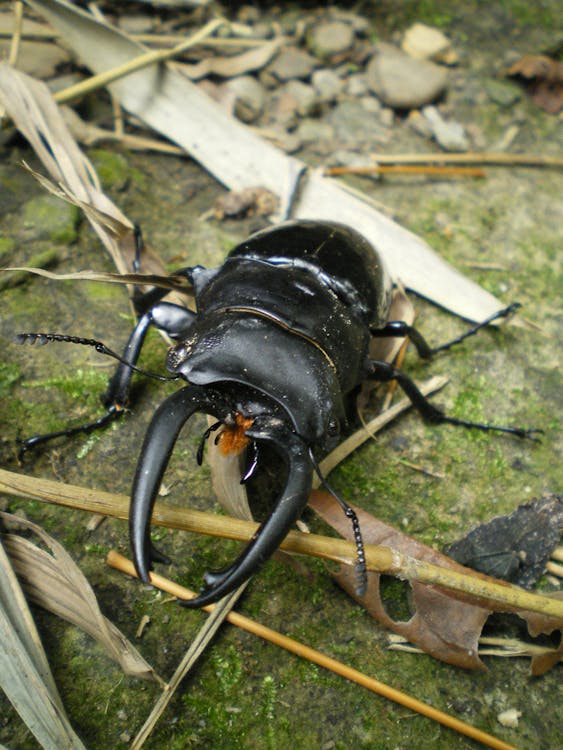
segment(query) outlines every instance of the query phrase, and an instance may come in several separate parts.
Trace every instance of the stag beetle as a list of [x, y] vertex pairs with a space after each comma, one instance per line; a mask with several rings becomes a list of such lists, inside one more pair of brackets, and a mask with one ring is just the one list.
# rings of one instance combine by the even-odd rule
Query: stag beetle
[[[139, 577], [147, 583], [152, 562], [167, 560], [150, 541], [150, 519], [157, 492], [179, 433], [186, 421], [197, 411], [214, 416], [223, 429], [219, 436], [225, 450], [270, 443], [288, 466], [285, 486], [264, 523], [234, 563], [222, 570], [207, 573], [201, 595], [182, 604], [196, 608], [219, 600], [253, 575], [275, 551], [306, 506], [317, 464], [313, 452], [328, 451], [347, 424], [350, 403], [364, 380], [396, 381], [427, 421], [505, 432], [531, 439], [534, 431], [469, 422], [446, 415], [422, 395], [412, 380], [390, 364], [372, 360], [367, 353], [371, 337], [409, 336], [421, 357], [428, 357], [463, 340], [491, 321], [509, 315], [517, 305], [506, 308], [447, 344], [432, 349], [416, 329], [400, 321], [388, 321], [393, 285], [375, 248], [356, 230], [333, 221], [289, 221], [257, 233], [235, 247], [217, 270], [193, 266], [182, 271], [193, 287], [197, 313], [162, 300], [166, 292], [155, 290], [137, 299], [140, 316], [107, 392], [108, 414], [85, 428], [101, 425], [125, 406], [132, 374], [146, 333], [151, 325], [165, 331], [177, 342], [167, 353], [166, 369], [189, 384], [169, 396], [154, 413], [141, 450], [132, 489], [129, 524], [132, 554]], [[355, 528], [359, 559], [363, 563], [360, 532], [356, 522]], [[41, 336], [49, 341], [58, 335], [22, 334], [20, 340]], [[27, 441], [30, 446], [46, 437], [38, 436]], [[78, 343], [98, 343], [75, 338]], [[72, 434], [76, 428], [59, 434]]]

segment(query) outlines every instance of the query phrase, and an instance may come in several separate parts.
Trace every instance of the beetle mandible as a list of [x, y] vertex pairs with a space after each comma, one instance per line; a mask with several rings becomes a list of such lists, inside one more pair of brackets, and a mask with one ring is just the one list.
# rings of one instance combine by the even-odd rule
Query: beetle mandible
[[[106, 394], [107, 415], [84, 428], [103, 425], [126, 405], [132, 374], [147, 331], [152, 325], [166, 332], [176, 343], [167, 353], [166, 369], [189, 384], [169, 396], [154, 413], [141, 450], [132, 489], [129, 522], [132, 555], [139, 577], [148, 583], [152, 562], [167, 560], [150, 542], [150, 520], [155, 499], [179, 432], [193, 414], [200, 412], [214, 416], [223, 427], [220, 437], [227, 452], [230, 446], [271, 444], [287, 465], [287, 480], [267, 519], [232, 565], [205, 575], [205, 586], [198, 597], [181, 603], [192, 608], [215, 602], [247, 580], [271, 557], [306, 506], [317, 466], [313, 451], [329, 451], [347, 424], [350, 406], [363, 380], [396, 381], [427, 421], [505, 432], [530, 439], [538, 431], [470, 422], [446, 415], [423, 396], [411, 379], [391, 364], [370, 359], [368, 351], [371, 337], [409, 336], [420, 356], [427, 357], [458, 343], [496, 318], [505, 317], [518, 307], [512, 304], [443, 346], [431, 348], [415, 328], [401, 321], [389, 321], [392, 283], [376, 250], [360, 233], [345, 225], [327, 221], [295, 220], [258, 232], [234, 248], [219, 268], [190, 267], [181, 271], [193, 286], [197, 312], [162, 300], [166, 292], [158, 289], [135, 298], [139, 317]], [[83, 343], [97, 343], [49, 334], [22, 334], [18, 339], [73, 340]], [[33, 445], [49, 435], [29, 439], [27, 447]], [[356, 525], [356, 539], [361, 558], [361, 539]], [[56, 434], [72, 434], [81, 427]]]

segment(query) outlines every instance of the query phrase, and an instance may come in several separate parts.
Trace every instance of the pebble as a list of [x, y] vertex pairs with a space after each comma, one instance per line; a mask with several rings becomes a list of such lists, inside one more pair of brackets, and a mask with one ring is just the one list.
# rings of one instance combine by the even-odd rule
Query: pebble
[[302, 144], [310, 145], [315, 144], [321, 144], [329, 145], [333, 142], [335, 135], [334, 130], [331, 125], [316, 119], [307, 118], [300, 123], [298, 128], [296, 134]]
[[298, 80], [289, 80], [284, 87], [286, 92], [294, 98], [296, 105], [297, 114], [303, 117], [311, 115], [318, 110], [319, 100], [315, 89], [310, 85]]
[[434, 101], [445, 91], [447, 84], [447, 73], [444, 69], [433, 63], [425, 60], [416, 60], [410, 57], [394, 46], [384, 43], [380, 43], [375, 54], [367, 65], [366, 72], [368, 88], [379, 97], [385, 105], [398, 109], [408, 109], [419, 108]]
[[343, 81], [334, 71], [325, 68], [314, 71], [312, 75], [311, 81], [319, 100], [323, 102], [332, 102], [336, 100], [343, 89], [344, 85]]
[[314, 26], [308, 34], [308, 46], [315, 56], [321, 59], [329, 58], [347, 51], [352, 48], [354, 41], [354, 32], [351, 25], [343, 21], [328, 21]]
[[429, 138], [433, 137], [433, 129], [431, 123], [423, 116], [419, 110], [411, 110], [406, 121], [411, 129], [420, 135]]
[[421, 23], [416, 23], [408, 29], [405, 33], [401, 47], [405, 53], [416, 59], [431, 60], [437, 62], [443, 62], [450, 65], [457, 63], [458, 57], [452, 47], [451, 41], [439, 30]]
[[311, 55], [306, 52], [295, 47], [287, 47], [281, 51], [269, 67], [269, 71], [278, 79], [282, 81], [286, 81], [292, 79], [304, 79], [309, 77], [318, 65], [318, 61]]
[[382, 126], [378, 114], [367, 112], [361, 101], [347, 100], [338, 103], [328, 114], [326, 119], [333, 127], [336, 140], [343, 148], [350, 147], [354, 148], [371, 147], [388, 140], [388, 130]]
[[446, 151], [454, 152], [467, 151], [469, 146], [468, 140], [463, 126], [457, 122], [444, 120], [435, 106], [427, 106], [422, 109], [422, 115], [430, 124], [432, 128], [432, 134], [437, 143]]
[[236, 116], [244, 122], [250, 123], [255, 121], [262, 113], [265, 105], [266, 97], [266, 90], [259, 80], [253, 76], [249, 75], [244, 75], [232, 79], [227, 83], [227, 87], [233, 94], [235, 99], [234, 104], [234, 111]]
[[346, 93], [350, 96], [355, 98], [357, 97], [361, 97], [368, 94], [369, 89], [368, 88], [366, 75], [363, 73], [357, 73], [350, 76], [345, 84], [346, 88]]

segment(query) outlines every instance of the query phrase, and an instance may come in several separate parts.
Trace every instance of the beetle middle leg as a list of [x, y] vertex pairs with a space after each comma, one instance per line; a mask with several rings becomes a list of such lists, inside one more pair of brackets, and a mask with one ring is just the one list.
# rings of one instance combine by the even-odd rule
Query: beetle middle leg
[[368, 375], [369, 379], [385, 382], [396, 380], [412, 403], [426, 421], [436, 424], [446, 423], [464, 427], [478, 429], [484, 431], [494, 431], [512, 434], [518, 437], [538, 441], [536, 434], [542, 434], [544, 430], [500, 426], [464, 420], [448, 415], [431, 403], [420, 391], [414, 382], [404, 373], [388, 363], [374, 360], [370, 362], [371, 369]]
[[370, 330], [371, 334], [376, 338], [399, 337], [409, 337], [416, 349], [419, 356], [424, 359], [429, 359], [438, 352], [447, 350], [463, 341], [496, 320], [508, 317], [521, 307], [520, 303], [512, 303], [512, 304], [498, 311], [483, 321], [475, 325], [459, 336], [443, 344], [433, 347], [429, 345], [421, 333], [413, 326], [403, 321], [390, 321], [380, 328], [374, 328]]

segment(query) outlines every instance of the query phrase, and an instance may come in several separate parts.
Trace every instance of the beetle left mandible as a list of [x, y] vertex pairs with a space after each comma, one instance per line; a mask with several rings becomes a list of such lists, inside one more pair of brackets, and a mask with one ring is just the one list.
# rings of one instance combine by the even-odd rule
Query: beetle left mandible
[[[255, 234], [232, 250], [221, 267], [210, 270], [197, 266], [182, 271], [194, 287], [197, 313], [161, 300], [166, 293], [158, 290], [136, 298], [139, 318], [105, 397], [109, 414], [86, 427], [91, 428], [114, 417], [126, 404], [133, 370], [149, 326], [164, 329], [176, 342], [167, 355], [166, 368], [188, 384], [165, 400], [153, 416], [139, 457], [132, 492], [129, 523], [133, 559], [140, 578], [146, 582], [153, 562], [167, 559], [151, 544], [149, 528], [153, 505], [178, 434], [187, 420], [197, 411], [213, 415], [223, 427], [219, 437], [224, 451], [270, 443], [287, 465], [287, 480], [267, 519], [232, 566], [205, 575], [206, 586], [197, 598], [181, 603], [196, 608], [219, 600], [254, 574], [271, 556], [305, 508], [317, 466], [313, 451], [328, 451], [347, 424], [350, 404], [363, 380], [397, 381], [426, 421], [495, 430], [533, 439], [535, 431], [463, 421], [446, 415], [423, 396], [410, 378], [389, 364], [368, 358], [370, 337], [409, 336], [423, 358], [458, 343], [493, 320], [510, 314], [516, 306], [508, 307], [449, 343], [432, 349], [416, 329], [400, 321], [389, 321], [392, 285], [376, 250], [356, 231], [338, 223], [318, 221], [291, 221]], [[356, 521], [354, 526], [360, 560], [363, 564], [360, 531]], [[32, 445], [46, 437], [38, 436], [29, 440]], [[24, 339], [39, 335], [23, 334]]]

